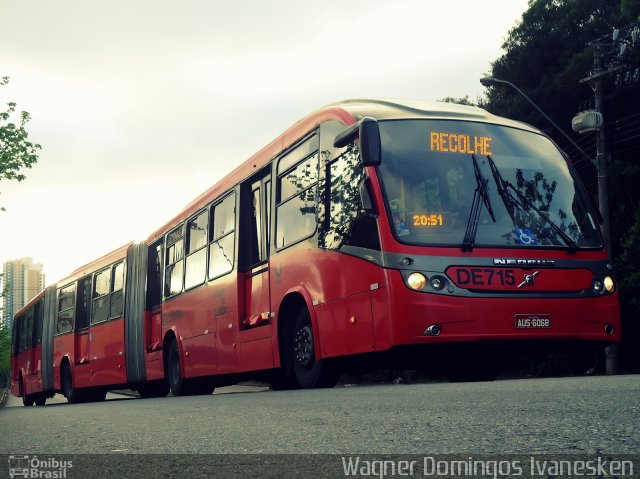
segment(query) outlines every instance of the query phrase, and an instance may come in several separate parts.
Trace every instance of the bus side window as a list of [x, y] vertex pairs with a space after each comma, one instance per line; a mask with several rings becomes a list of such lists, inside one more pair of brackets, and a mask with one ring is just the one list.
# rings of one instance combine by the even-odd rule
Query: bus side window
[[110, 308], [109, 319], [112, 319], [121, 317], [123, 313], [123, 299], [124, 277], [124, 262], [121, 261], [112, 267], [111, 295], [110, 302]]
[[91, 292], [92, 288], [91, 284], [92, 278], [91, 274], [84, 277], [78, 280], [78, 291], [76, 309], [75, 327], [77, 331], [87, 328], [89, 325], [91, 310]]
[[94, 324], [106, 321], [109, 316], [109, 306], [110, 278], [111, 274], [110, 267], [95, 274], [94, 281], [92, 307], [92, 313], [91, 324]]
[[319, 145], [318, 134], [309, 139], [282, 158], [278, 163], [276, 220], [276, 228], [275, 247], [281, 249], [298, 242], [313, 235], [317, 226], [317, 191], [319, 159]]
[[209, 247], [209, 279], [213, 279], [229, 272], [233, 269], [234, 263], [235, 235], [235, 191], [220, 202], [211, 208], [210, 233], [211, 241]]
[[32, 307], [25, 314], [25, 349], [31, 349], [34, 345], [34, 340], [33, 319], [34, 319], [33, 315], [34, 311]]
[[22, 323], [21, 318], [17, 317], [13, 320], [12, 336], [13, 356], [17, 356], [20, 350], [21, 328]]
[[162, 300], [162, 278], [163, 268], [162, 264], [163, 256], [163, 242], [161, 238], [159, 241], [149, 246], [148, 253], [147, 278], [146, 305], [151, 309], [161, 304]]
[[203, 283], [206, 277], [206, 264], [207, 260], [206, 251], [208, 228], [208, 212], [205, 210], [199, 213], [196, 217], [187, 222], [187, 247], [185, 265], [185, 289], [189, 289]]
[[34, 345], [39, 345], [42, 341], [43, 316], [44, 306], [44, 300], [42, 299], [35, 304], [34, 309]]
[[183, 289], [184, 249], [184, 241], [183, 224], [166, 235], [166, 258], [164, 294], [165, 298], [181, 293]]
[[325, 225], [327, 229], [324, 239], [325, 248], [338, 250], [345, 245], [356, 246], [380, 251], [379, 237], [375, 218], [370, 217], [364, 210], [360, 194], [359, 187], [365, 176], [357, 148], [352, 142], [346, 152], [327, 165], [326, 186], [326, 193], [328, 200]]
[[58, 308], [56, 326], [56, 334], [63, 334], [73, 330], [74, 309], [75, 303], [75, 284], [70, 285], [60, 289], [58, 295]]
[[16, 339], [17, 343], [16, 348], [16, 354], [17, 354], [25, 350], [25, 344], [26, 340], [25, 335], [25, 319], [24, 315], [16, 318], [16, 321], [15, 321], [17, 329], [16, 334]]

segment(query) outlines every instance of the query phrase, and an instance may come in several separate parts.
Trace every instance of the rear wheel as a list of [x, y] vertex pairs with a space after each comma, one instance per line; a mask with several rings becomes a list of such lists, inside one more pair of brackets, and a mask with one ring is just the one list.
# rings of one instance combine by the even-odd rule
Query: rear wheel
[[105, 390], [96, 390], [94, 391], [88, 392], [84, 398], [83, 399], [84, 402], [101, 402], [105, 400], [106, 398], [107, 391]]
[[140, 397], [144, 399], [158, 397], [166, 397], [170, 390], [169, 383], [165, 380], [160, 380], [158, 381], [153, 381], [142, 384], [137, 386], [137, 392], [139, 393]]
[[73, 381], [71, 369], [69, 365], [65, 363], [63, 367], [62, 378], [62, 391], [64, 395], [67, 399], [69, 403], [77, 403], [82, 402], [82, 393], [78, 389], [73, 387]]
[[44, 406], [46, 402], [46, 395], [43, 393], [39, 393], [41, 394], [37, 394], [34, 400], [36, 406]]
[[212, 383], [204, 378], [199, 379], [195, 379], [187, 380], [188, 384], [188, 395], [211, 395], [214, 391], [215, 387]]
[[326, 360], [316, 360], [313, 329], [310, 316], [306, 308], [299, 313], [294, 326], [291, 348], [294, 374], [298, 384], [302, 388], [311, 388], [334, 387], [339, 378], [339, 373], [333, 364]]
[[174, 339], [169, 347], [166, 366], [166, 375], [171, 391], [174, 396], [182, 396], [187, 394], [184, 380], [181, 371], [179, 350], [176, 340]]
[[209, 395], [213, 393], [214, 389], [214, 385], [205, 378], [197, 378], [187, 379], [182, 376], [180, 361], [180, 356], [177, 341], [174, 339], [169, 348], [168, 353], [166, 371], [166, 375], [171, 392], [175, 396], [204, 395]]
[[25, 391], [24, 382], [22, 375], [19, 380], [19, 389], [20, 395], [22, 398], [23, 405], [27, 407], [32, 406], [33, 406], [34, 402], [34, 398], [35, 399], [33, 395], [27, 395]]

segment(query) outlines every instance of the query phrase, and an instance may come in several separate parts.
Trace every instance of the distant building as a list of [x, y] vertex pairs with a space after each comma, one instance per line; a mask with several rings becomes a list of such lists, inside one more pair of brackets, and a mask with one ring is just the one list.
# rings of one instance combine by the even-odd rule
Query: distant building
[[3, 301], [3, 308], [1, 312], [0, 321], [6, 322], [12, 329], [12, 319], [17, 311], [18, 311], [40, 292], [44, 289], [45, 281], [42, 264], [34, 263], [31, 257], [27, 257], [14, 260], [8, 261], [3, 264], [3, 276], [1, 277], [0, 286], [4, 292]]

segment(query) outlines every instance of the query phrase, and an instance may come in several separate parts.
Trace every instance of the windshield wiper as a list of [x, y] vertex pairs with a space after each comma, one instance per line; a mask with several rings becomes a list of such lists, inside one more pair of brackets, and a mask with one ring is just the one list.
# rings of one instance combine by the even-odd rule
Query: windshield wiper
[[494, 223], [497, 221], [491, 204], [487, 187], [488, 181], [483, 175], [479, 167], [475, 154], [472, 155], [475, 177], [477, 186], [475, 190], [471, 209], [463, 242], [461, 249], [464, 252], [469, 252], [473, 250], [474, 245], [477, 232], [478, 224], [482, 208], [482, 204], [484, 204]]
[[514, 210], [516, 206], [523, 211], [533, 210], [547, 223], [551, 226], [554, 231], [558, 234], [569, 248], [569, 252], [573, 253], [579, 249], [577, 243], [570, 237], [555, 223], [551, 220], [525, 196], [513, 186], [513, 184], [503, 178], [496, 165], [493, 159], [488, 154], [487, 159], [499, 193], [512, 220], [514, 220]]

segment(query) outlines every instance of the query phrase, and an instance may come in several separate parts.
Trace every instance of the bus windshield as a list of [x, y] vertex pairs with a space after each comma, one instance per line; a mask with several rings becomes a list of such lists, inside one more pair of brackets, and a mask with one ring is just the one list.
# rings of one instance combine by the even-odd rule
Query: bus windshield
[[[387, 209], [399, 242], [416, 245], [461, 246], [469, 241], [471, 235], [473, 246], [498, 247], [509, 246], [518, 247], [601, 248], [601, 238], [589, 201], [561, 153], [549, 139], [539, 134], [510, 127], [464, 121], [438, 120], [392, 120], [380, 122], [382, 152], [381, 179], [385, 193]], [[482, 199], [474, 201], [474, 195]]]

